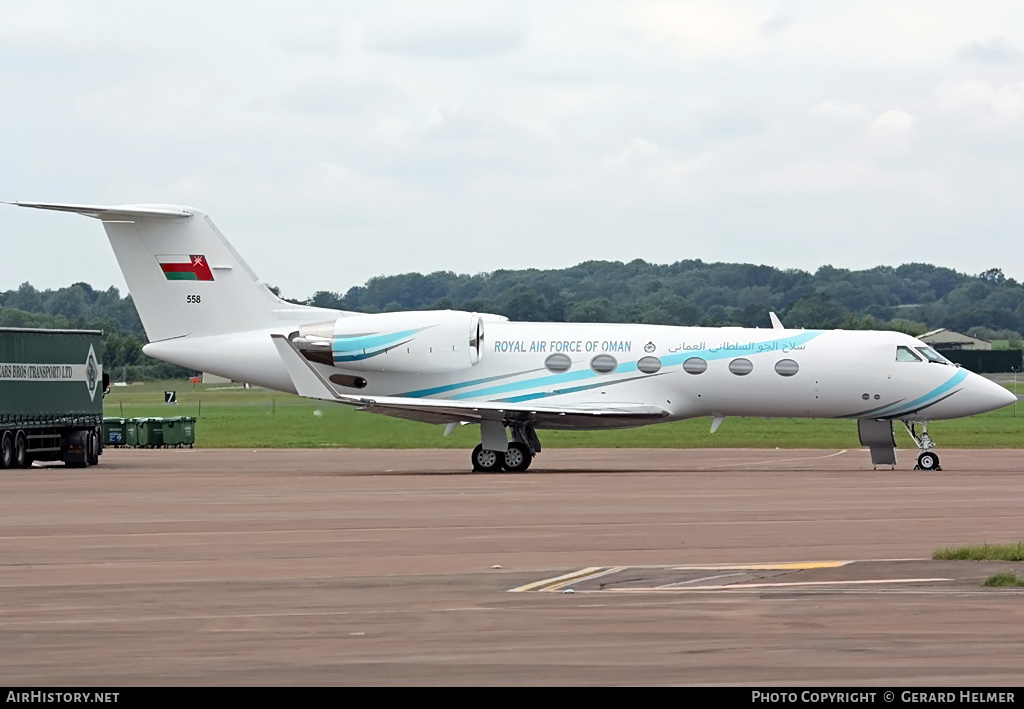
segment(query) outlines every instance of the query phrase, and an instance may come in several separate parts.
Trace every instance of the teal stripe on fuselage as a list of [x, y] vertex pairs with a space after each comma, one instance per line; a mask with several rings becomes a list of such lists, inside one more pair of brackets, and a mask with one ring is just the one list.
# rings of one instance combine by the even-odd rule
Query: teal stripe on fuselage
[[516, 403], [550, 397], [559, 395], [575, 393], [582, 391], [611, 386], [637, 380], [643, 378], [660, 376], [669, 372], [663, 372], [649, 375], [644, 375], [611, 381], [605, 381], [550, 391], [527, 394], [497, 400], [497, 403]]
[[[871, 418], [888, 418], [910, 413], [920, 408], [931, 400], [939, 397], [964, 380], [968, 374], [967, 370], [959, 369], [949, 380], [926, 394], [912, 401], [906, 403], [893, 405], [871, 413]], [[924, 366], [933, 366], [931, 363]]]
[[343, 354], [356, 353], [365, 350], [383, 348], [396, 343], [400, 340], [421, 331], [423, 328], [382, 335], [371, 335], [352, 337], [336, 337], [332, 343], [332, 351], [336, 354]]
[[486, 383], [499, 380], [506, 379], [538, 371], [542, 371], [544, 367], [506, 374], [487, 377], [424, 389], [397, 394], [394, 396], [411, 397], [417, 398], [424, 397], [428, 397], [432, 395], [470, 386], [475, 386]]
[[520, 390], [536, 386], [540, 387], [581, 380], [595, 377], [599, 375], [591, 369], [577, 371], [540, 377], [532, 379], [456, 394], [450, 398], [457, 400], [475, 397], [480, 397]]
[[[698, 357], [709, 360], [764, 354], [775, 352], [787, 354], [789, 350], [800, 346], [822, 334], [822, 331], [806, 331], [789, 337], [722, 348], [699, 349], [667, 354], [659, 358], [664, 367], [675, 366], [692, 357]], [[518, 391], [534, 387], [543, 388], [603, 376], [589, 369], [549, 375], [460, 393], [449, 397], [454, 400], [477, 398]], [[541, 370], [537, 368], [513, 374], [499, 375], [417, 390], [395, 395], [421, 398], [431, 396]], [[573, 392], [587, 387], [577, 387], [573, 389], [529, 392], [502, 401], [522, 401]], [[637, 371], [637, 359], [619, 364], [614, 374], [625, 374]], [[609, 385], [616, 380], [609, 380]]]
[[390, 347], [382, 347], [378, 349], [370, 351], [366, 351], [362, 350], [346, 352], [337, 352], [333, 354], [333, 362], [340, 363], [364, 360], [383, 353], [387, 352], [395, 346], [399, 346], [407, 341], [401, 341]]

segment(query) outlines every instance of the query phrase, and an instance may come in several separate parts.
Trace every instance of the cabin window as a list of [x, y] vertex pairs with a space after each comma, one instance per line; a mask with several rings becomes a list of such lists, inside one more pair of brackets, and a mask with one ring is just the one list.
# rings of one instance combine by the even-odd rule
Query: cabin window
[[917, 351], [924, 355], [929, 362], [944, 364], [950, 364], [949, 360], [945, 358], [932, 348], [927, 346], [925, 347], [916, 347]]
[[614, 372], [617, 367], [617, 361], [613, 356], [606, 354], [601, 354], [594, 357], [591, 361], [590, 366], [595, 372], [602, 373], [609, 373]]
[[748, 374], [752, 371], [753, 366], [749, 359], [742, 358], [738, 358], [731, 361], [729, 365], [729, 370], [734, 374], [738, 376], [743, 376]]
[[658, 372], [662, 367], [662, 362], [657, 357], [647, 356], [640, 359], [637, 363], [637, 369], [641, 372], [647, 374], [652, 374]]
[[921, 358], [910, 348], [906, 346], [898, 346], [896, 353], [896, 362], [922, 362]]
[[545, 367], [550, 371], [554, 373], [560, 373], [568, 371], [572, 365], [572, 361], [567, 355], [560, 353], [556, 353], [548, 356], [545, 361]]
[[775, 371], [781, 376], [788, 377], [793, 376], [799, 372], [799, 366], [797, 362], [791, 359], [782, 359], [775, 364]]
[[690, 374], [697, 375], [703, 373], [707, 368], [707, 363], [704, 359], [697, 357], [693, 357], [685, 360], [682, 366], [684, 371]]

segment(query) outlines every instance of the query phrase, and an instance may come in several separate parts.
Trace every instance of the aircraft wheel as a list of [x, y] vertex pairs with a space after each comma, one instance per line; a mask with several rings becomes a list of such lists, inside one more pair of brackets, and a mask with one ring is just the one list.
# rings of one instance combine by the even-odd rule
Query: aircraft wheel
[[940, 470], [939, 462], [939, 458], [936, 454], [929, 452], [924, 452], [919, 455], [917, 463], [918, 468], [925, 471]]
[[528, 469], [532, 461], [532, 456], [527, 446], [519, 442], [515, 441], [508, 444], [508, 449], [504, 456], [503, 463], [504, 469], [511, 472], [522, 472]]
[[24, 431], [18, 431], [15, 439], [14, 448], [14, 452], [13, 467], [24, 468], [29, 467], [31, 463], [27, 451], [27, 439]]
[[503, 462], [503, 455], [497, 452], [483, 449], [480, 443], [473, 451], [471, 456], [473, 465], [474, 472], [495, 472], [500, 470]]
[[13, 443], [10, 431], [3, 433], [0, 437], [0, 469], [10, 468], [13, 461]]

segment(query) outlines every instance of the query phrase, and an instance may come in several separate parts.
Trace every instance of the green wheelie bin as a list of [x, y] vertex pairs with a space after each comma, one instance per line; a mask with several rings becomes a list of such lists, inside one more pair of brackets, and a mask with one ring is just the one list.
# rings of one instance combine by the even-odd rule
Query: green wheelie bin
[[163, 433], [163, 423], [161, 418], [151, 417], [147, 418], [139, 418], [135, 419], [137, 427], [138, 441], [138, 446], [146, 448], [154, 448], [164, 446]]
[[195, 417], [182, 416], [165, 418], [164, 417], [162, 426], [163, 442], [166, 447], [181, 447], [186, 446], [193, 447], [195, 440]]
[[139, 444], [138, 440], [139, 434], [139, 426], [136, 419], [124, 419], [124, 435], [122, 445], [126, 447], [137, 447]]
[[195, 435], [196, 417], [181, 417], [183, 425], [182, 426], [182, 445], [186, 445], [191, 448], [193, 447], [195, 440]]
[[184, 439], [184, 430], [183, 417], [166, 417], [162, 419], [162, 437], [164, 446], [169, 447], [182, 447]]
[[125, 437], [126, 419], [115, 417], [104, 417], [103, 422], [103, 439], [105, 447], [122, 447], [126, 445]]

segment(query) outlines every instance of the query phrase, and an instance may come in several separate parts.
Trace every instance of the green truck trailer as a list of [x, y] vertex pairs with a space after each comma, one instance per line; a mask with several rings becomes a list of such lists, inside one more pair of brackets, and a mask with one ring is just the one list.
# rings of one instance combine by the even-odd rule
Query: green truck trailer
[[28, 467], [32, 461], [62, 461], [71, 466], [82, 467], [96, 464], [102, 451], [103, 396], [108, 380], [102, 369], [102, 332], [78, 330], [47, 330], [16, 328], [0, 328], [0, 468]]

